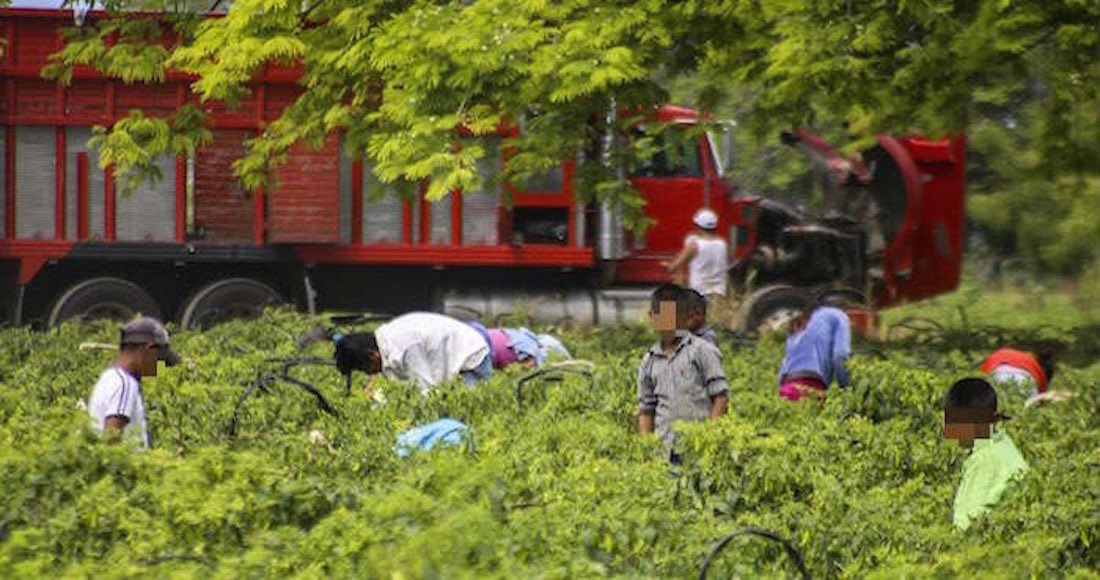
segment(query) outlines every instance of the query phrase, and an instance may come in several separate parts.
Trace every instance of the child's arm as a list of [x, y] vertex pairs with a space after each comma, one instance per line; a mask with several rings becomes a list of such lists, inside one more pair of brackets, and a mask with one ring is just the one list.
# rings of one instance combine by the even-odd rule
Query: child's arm
[[648, 353], [644, 356], [638, 371], [637, 380], [637, 392], [639, 408], [638, 417], [638, 429], [641, 434], [648, 434], [653, 432], [654, 428], [654, 417], [657, 404], [657, 399], [651, 378], [649, 375], [647, 362], [649, 357]]
[[669, 273], [675, 273], [683, 268], [694, 258], [698, 251], [696, 243], [692, 240], [687, 242], [682, 250], [672, 262], [666, 264], [666, 268]]
[[716, 419], [726, 414], [728, 407], [728, 402], [729, 400], [728, 393], [726, 393], [712, 397], [711, 402], [712, 402], [709, 417], [711, 419]]
[[709, 414], [710, 419], [715, 419], [724, 415], [727, 411], [729, 398], [729, 389], [728, 382], [723, 369], [720, 354], [717, 348], [704, 348], [699, 351], [699, 360], [703, 385], [711, 401], [711, 408]]

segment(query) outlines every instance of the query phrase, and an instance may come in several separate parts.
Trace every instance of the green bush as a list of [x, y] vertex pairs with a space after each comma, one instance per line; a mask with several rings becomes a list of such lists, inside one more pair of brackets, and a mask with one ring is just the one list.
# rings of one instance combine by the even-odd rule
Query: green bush
[[[189, 360], [144, 384], [155, 448], [143, 453], [98, 441], [80, 405], [111, 354], [77, 347], [83, 341], [110, 342], [116, 330], [108, 325], [68, 326], [45, 334], [13, 328], [0, 333], [0, 576], [217, 577], [692, 577], [718, 538], [747, 524], [771, 530], [793, 541], [816, 577], [981, 576], [1095, 576], [1100, 564], [1100, 421], [1095, 342], [1082, 341], [1081, 356], [1064, 364], [1055, 384], [1079, 395], [1068, 403], [1029, 410], [1010, 398], [1008, 429], [1032, 467], [990, 515], [964, 535], [951, 528], [951, 507], [964, 453], [939, 437], [941, 395], [952, 380], [969, 373], [983, 344], [946, 308], [939, 341], [907, 338], [891, 345], [858, 345], [852, 389], [832, 392], [824, 405], [783, 402], [774, 382], [783, 344], [773, 336], [750, 346], [723, 347], [732, 389], [730, 415], [717, 423], [682, 427], [684, 464], [676, 473], [659, 457], [657, 441], [634, 434], [634, 381], [639, 355], [653, 338], [642, 328], [602, 329], [564, 336], [574, 353], [597, 364], [593, 385], [579, 377], [530, 385], [521, 410], [514, 395], [522, 370], [503, 371], [475, 389], [451, 383], [422, 398], [412, 386], [385, 382], [383, 403], [356, 389], [345, 398], [342, 380], [331, 367], [303, 367], [296, 375], [317, 384], [339, 415], [324, 414], [304, 391], [286, 384], [255, 394], [243, 405], [235, 438], [227, 430], [239, 397], [265, 359], [294, 354], [295, 337], [314, 322], [294, 313], [271, 312], [261, 321], [223, 325], [204, 333], [180, 333], [173, 344]], [[444, 416], [456, 417], [472, 427], [473, 447], [395, 457], [394, 440], [402, 430]], [[739, 538], [714, 562], [714, 574], [771, 575], [794, 572], [778, 545]], [[1074, 342], [1074, 328], [1061, 325], [1054, 336]], [[320, 344], [310, 354], [328, 356]]]

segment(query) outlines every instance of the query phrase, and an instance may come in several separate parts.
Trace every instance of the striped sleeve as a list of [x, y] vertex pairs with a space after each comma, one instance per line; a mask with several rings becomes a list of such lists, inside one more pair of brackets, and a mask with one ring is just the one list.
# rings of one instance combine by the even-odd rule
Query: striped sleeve
[[112, 384], [104, 406], [105, 412], [104, 418], [114, 416], [121, 416], [132, 420], [137, 397], [138, 387], [133, 379], [118, 369], [112, 369]]

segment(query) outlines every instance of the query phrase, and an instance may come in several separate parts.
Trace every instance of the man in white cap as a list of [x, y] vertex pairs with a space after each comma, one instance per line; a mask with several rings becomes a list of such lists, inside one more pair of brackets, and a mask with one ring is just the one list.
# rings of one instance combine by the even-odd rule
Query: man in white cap
[[716, 314], [726, 309], [721, 307], [727, 294], [728, 246], [726, 240], [717, 235], [718, 215], [706, 207], [695, 212], [692, 219], [695, 229], [685, 237], [683, 249], [673, 261], [666, 264], [667, 269], [677, 281], [683, 280], [682, 270], [687, 269], [686, 286], [702, 294], [712, 306]]
[[120, 350], [113, 362], [103, 371], [93, 390], [88, 406], [94, 427], [110, 438], [125, 438], [144, 448], [149, 448], [151, 444], [147, 427], [141, 381], [142, 377], [157, 375], [157, 360], [163, 360], [168, 367], [179, 363], [179, 356], [170, 348], [168, 334], [163, 325], [155, 319], [146, 317], [133, 320], [124, 326], [120, 333]]

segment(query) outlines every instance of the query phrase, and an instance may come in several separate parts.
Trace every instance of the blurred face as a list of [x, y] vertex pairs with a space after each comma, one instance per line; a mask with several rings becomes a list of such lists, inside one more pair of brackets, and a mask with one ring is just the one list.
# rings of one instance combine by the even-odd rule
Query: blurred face
[[137, 350], [138, 356], [138, 364], [139, 370], [142, 376], [157, 376], [157, 365], [160, 348], [155, 344], [151, 343], [142, 346]]
[[658, 332], [674, 332], [677, 328], [677, 310], [675, 301], [662, 301], [657, 304], [656, 310], [651, 310], [651, 320], [654, 330]]
[[971, 448], [975, 440], [990, 438], [994, 422], [991, 412], [987, 411], [964, 408], [949, 408], [945, 410], [943, 434], [943, 438], [957, 440], [959, 445], [965, 448]]
[[366, 372], [373, 374], [378, 373], [382, 371], [382, 361], [380, 353], [376, 351], [368, 352], [367, 359], [367, 367]]
[[706, 314], [702, 309], [697, 308], [690, 310], [686, 318], [686, 328], [691, 331], [696, 331], [702, 328], [706, 323]]

